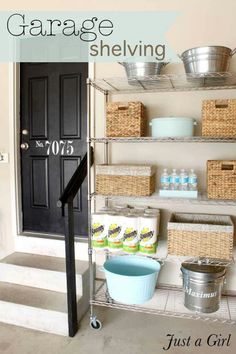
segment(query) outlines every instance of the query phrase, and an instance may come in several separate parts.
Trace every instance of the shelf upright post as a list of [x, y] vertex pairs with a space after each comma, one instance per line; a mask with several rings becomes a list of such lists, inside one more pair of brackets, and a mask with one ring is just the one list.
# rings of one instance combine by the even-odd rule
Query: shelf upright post
[[[104, 156], [103, 161], [104, 159], [104, 164], [108, 164], [109, 162], [109, 144], [107, 140], [106, 140], [104, 144]], [[108, 90], [107, 92], [106, 90], [104, 94], [105, 98], [104, 96], [105, 104], [105, 126], [106, 124], [106, 118], [107, 120], [106, 113], [106, 108], [109, 98]], [[105, 198], [105, 206], [108, 207], [108, 198]], [[106, 136], [106, 134], [103, 135]]]
[[94, 274], [93, 263], [92, 240], [91, 217], [91, 160], [91, 148], [90, 150], [91, 144], [91, 84], [90, 79], [87, 79], [87, 158], [87, 168], [88, 190], [88, 244], [88, 254], [89, 262], [90, 294], [90, 322], [96, 321], [96, 318], [94, 318], [93, 307], [92, 303], [91, 303], [94, 297]]
[[[104, 164], [109, 164], [109, 144], [107, 140], [106, 140], [104, 144], [104, 155], [103, 160]], [[109, 95], [108, 91], [106, 91], [104, 92], [105, 114], [105, 126], [106, 124], [106, 107], [109, 100]], [[107, 286], [107, 282], [106, 284], [106, 299], [108, 303], [112, 303], [112, 300], [109, 294]], [[108, 207], [109, 203], [109, 199], [107, 196], [105, 199], [105, 206]], [[110, 256], [109, 252], [108, 250], [105, 254], [106, 260], [108, 260]], [[103, 135], [106, 136], [106, 134]]]

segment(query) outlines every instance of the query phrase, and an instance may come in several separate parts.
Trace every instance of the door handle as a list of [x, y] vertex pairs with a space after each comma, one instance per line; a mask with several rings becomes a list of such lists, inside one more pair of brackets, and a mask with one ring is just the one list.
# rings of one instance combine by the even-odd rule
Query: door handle
[[22, 150], [28, 150], [29, 148], [29, 144], [25, 142], [26, 143], [22, 143], [20, 146]]

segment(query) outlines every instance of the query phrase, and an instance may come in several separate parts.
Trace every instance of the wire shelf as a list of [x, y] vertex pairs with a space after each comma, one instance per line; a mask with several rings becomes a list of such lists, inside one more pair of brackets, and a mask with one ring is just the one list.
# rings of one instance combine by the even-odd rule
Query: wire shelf
[[178, 262], [180, 263], [185, 262], [189, 264], [196, 264], [200, 265], [202, 264], [210, 266], [221, 266], [228, 267], [236, 265], [234, 259], [230, 260], [217, 259], [213, 259], [198, 257], [194, 257], [194, 258], [175, 256], [169, 255], [162, 261], [174, 262]]
[[222, 296], [220, 309], [216, 312], [211, 314], [204, 314], [191, 311], [184, 307], [184, 294], [181, 290], [173, 289], [158, 289], [156, 290], [153, 298], [145, 304], [145, 308], [139, 305], [128, 305], [119, 303], [111, 299], [107, 293], [106, 282], [100, 283], [97, 287], [94, 298], [90, 303], [95, 305], [118, 309], [144, 313], [163, 316], [207, 321], [212, 322], [219, 322], [227, 324], [236, 324], [236, 297], [232, 296]]
[[[209, 266], [221, 266], [228, 267], [236, 265], [234, 259], [230, 260], [218, 259], [213, 259], [201, 257], [197, 257], [181, 256], [169, 255], [167, 252], [167, 243], [165, 242], [164, 248], [162, 244], [162, 248], [161, 251], [158, 245], [157, 250], [155, 254], [143, 254], [138, 252], [134, 255], [142, 257], [151, 258], [158, 261], [163, 265], [166, 261], [167, 262], [178, 264], [185, 262], [189, 264], [205, 264]], [[116, 256], [123, 256], [132, 255], [122, 250], [121, 250], [114, 252], [112, 252], [106, 247], [102, 249], [92, 249], [96, 256], [97, 255], [105, 255], [109, 258]], [[162, 243], [164, 243], [163, 240]], [[165, 250], [162, 249], [165, 248]]]
[[116, 138], [110, 137], [92, 138], [91, 137], [90, 142], [101, 143], [236, 143], [236, 139], [234, 138], [209, 138], [198, 136], [194, 136], [196, 137], [192, 137], [170, 138], [172, 137], [164, 138], [142, 137], [120, 137]]
[[134, 77], [127, 79], [126, 77], [118, 78], [107, 78], [92, 80], [88, 79], [88, 83], [90, 84], [96, 89], [104, 93], [104, 94], [111, 93], [111, 94], [147, 92], [184, 91], [210, 90], [229, 89], [236, 89], [236, 73], [230, 72], [222, 72], [220, 73], [192, 74], [173, 74], [159, 75], [140, 77]]
[[90, 198], [107, 198], [112, 201], [126, 201], [132, 203], [136, 201], [140, 200], [144, 202], [151, 202], [156, 201], [161, 204], [169, 203], [182, 204], [206, 205], [225, 206], [236, 206], [236, 200], [225, 200], [209, 199], [205, 194], [201, 194], [196, 198], [191, 198], [169, 197], [165, 197], [161, 196], [157, 193], [155, 193], [150, 196], [124, 196], [106, 195], [102, 195], [94, 193], [92, 193]]

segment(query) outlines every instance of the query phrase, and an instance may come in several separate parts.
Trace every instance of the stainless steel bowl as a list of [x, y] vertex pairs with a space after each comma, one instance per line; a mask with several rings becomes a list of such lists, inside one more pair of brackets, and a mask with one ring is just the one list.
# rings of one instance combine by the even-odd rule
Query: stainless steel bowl
[[169, 63], [159, 62], [134, 62], [130, 63], [126, 62], [119, 63], [124, 66], [128, 79], [134, 77], [143, 77], [155, 75], [159, 75], [163, 67], [167, 65]]
[[228, 72], [231, 57], [236, 53], [236, 49], [232, 50], [230, 48], [221, 46], [206, 46], [204, 47], [198, 47], [189, 49], [183, 52], [180, 57], [183, 61], [186, 73], [194, 73], [199, 74], [212, 72], [210, 73], [221, 72]]

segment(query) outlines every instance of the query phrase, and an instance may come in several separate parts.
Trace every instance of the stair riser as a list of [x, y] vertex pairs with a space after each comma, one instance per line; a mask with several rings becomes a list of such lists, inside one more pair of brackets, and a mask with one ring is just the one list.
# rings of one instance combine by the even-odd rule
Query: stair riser
[[[65, 264], [64, 259], [58, 259], [54, 257], [47, 257], [31, 254], [19, 254], [15, 253], [10, 255], [0, 262], [0, 322], [55, 334], [68, 336], [67, 291], [66, 281]], [[87, 262], [76, 261], [77, 275], [76, 274], [77, 291], [77, 295], [78, 323], [89, 308], [89, 274]]]
[[23, 305], [8, 302], [0, 301], [0, 318], [1, 322], [14, 325], [21, 326], [23, 327], [60, 335], [67, 336], [68, 334], [67, 314], [59, 312], [46, 310], [44, 309], [30, 307]]
[[[64, 272], [59, 272], [34, 268], [32, 268], [15, 265], [0, 263], [0, 281], [10, 283], [27, 286], [54, 291], [66, 293], [66, 277]], [[83, 275], [77, 274], [76, 278], [77, 290], [77, 295], [82, 295], [83, 291]]]

